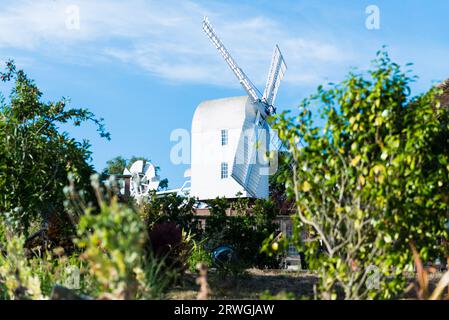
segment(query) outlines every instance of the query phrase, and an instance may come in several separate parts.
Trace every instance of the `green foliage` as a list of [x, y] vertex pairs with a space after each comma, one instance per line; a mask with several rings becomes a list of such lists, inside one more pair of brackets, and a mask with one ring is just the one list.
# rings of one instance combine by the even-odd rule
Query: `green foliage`
[[[73, 278], [73, 274], [74, 270], [82, 270], [82, 263], [76, 255], [69, 257], [62, 255], [58, 255], [53, 252], [45, 251], [34, 257], [29, 257], [24, 247], [24, 236], [10, 236], [7, 246], [6, 251], [0, 255], [0, 299], [49, 299], [52, 289], [56, 285], [68, 285]], [[78, 291], [87, 291], [86, 285], [89, 283], [87, 277], [82, 277], [77, 285], [83, 285]]]
[[143, 160], [145, 162], [149, 162], [150, 160], [145, 157], [141, 156], [133, 156], [129, 159], [126, 159], [121, 156], [118, 156], [106, 162], [106, 166], [103, 170], [103, 174], [110, 175], [118, 175], [123, 174], [124, 169], [127, 168], [129, 169], [131, 165], [135, 162], [139, 160]]
[[[286, 181], [287, 190], [295, 198], [297, 207], [296, 228], [297, 239], [302, 238], [297, 234], [304, 231], [308, 232], [308, 241], [302, 244], [305, 248], [310, 265], [321, 277], [320, 293], [322, 298], [336, 298], [336, 287], [341, 286], [346, 299], [367, 298], [391, 298], [405, 287], [404, 271], [411, 269], [411, 256], [407, 246], [413, 241], [421, 250], [420, 255], [426, 260], [434, 258], [442, 252], [441, 239], [447, 239], [447, 230], [444, 226], [448, 219], [449, 183], [449, 108], [442, 108], [437, 98], [441, 92], [435, 88], [422, 95], [410, 98], [410, 82], [414, 79], [408, 72], [404, 73], [384, 52], [379, 52], [372, 69], [366, 74], [351, 73], [342, 83], [325, 88], [320, 86], [317, 93], [301, 103], [299, 116], [288, 116], [285, 112], [274, 119], [273, 124], [290, 155], [293, 173]], [[373, 265], [380, 276], [379, 288], [368, 285]], [[324, 121], [323, 128], [314, 124], [311, 110], [315, 108], [319, 110]]]
[[292, 174], [292, 168], [290, 164], [290, 155], [285, 151], [280, 151], [277, 156], [278, 168], [276, 172], [269, 177], [269, 194], [270, 199], [280, 211], [279, 213], [283, 215], [290, 215], [292, 210], [294, 210], [294, 198], [287, 192], [286, 188], [285, 183]]
[[153, 192], [148, 202], [143, 205], [142, 211], [147, 225], [150, 230], [156, 223], [167, 222], [173, 222], [181, 229], [196, 235], [201, 234], [201, 229], [199, 223], [195, 218], [194, 209], [195, 199], [191, 198], [187, 198], [172, 194], [167, 195], [163, 197], [158, 197]]
[[[270, 257], [260, 251], [263, 240], [276, 231], [278, 227], [274, 220], [279, 212], [272, 202], [259, 199], [258, 198], [251, 207], [248, 199], [239, 199], [231, 205], [228, 200], [219, 198], [209, 202], [211, 215], [206, 218], [206, 223], [205, 236], [207, 239], [207, 248], [212, 249], [220, 245], [229, 245], [233, 247], [237, 254], [240, 261], [246, 266], [257, 266], [261, 268], [272, 267], [277, 267], [279, 263], [276, 256]], [[238, 213], [233, 216], [226, 215], [226, 210], [232, 207]]]
[[83, 250], [82, 258], [88, 263], [88, 271], [99, 285], [104, 297], [118, 299], [155, 298], [160, 296], [164, 288], [169, 282], [167, 275], [163, 269], [163, 262], [157, 260], [151, 255], [148, 259], [143, 247], [147, 241], [147, 234], [145, 226], [138, 214], [130, 208], [120, 205], [114, 197], [110, 203], [102, 203], [100, 213], [94, 215], [87, 211], [85, 215], [81, 217], [78, 228], [79, 239], [76, 244]]
[[163, 197], [158, 197], [153, 193], [150, 198], [141, 208], [146, 227], [150, 235], [150, 250], [154, 251], [158, 256], [163, 255], [169, 267], [182, 273], [188, 266], [188, 260], [195, 244], [194, 239], [200, 239], [202, 232], [201, 226], [195, 216], [194, 211], [195, 199], [170, 194]]
[[91, 293], [91, 290], [95, 290], [95, 286], [91, 284], [91, 280], [88, 275], [82, 273], [84, 269], [84, 262], [80, 260], [77, 255], [66, 256], [62, 251], [62, 249], [56, 249], [52, 252], [47, 251], [32, 258], [28, 258], [28, 263], [32, 270], [33, 274], [39, 278], [42, 294], [46, 299], [50, 297], [52, 290], [55, 285], [67, 286], [81, 294], [86, 293]]
[[145, 232], [143, 224], [137, 214], [128, 208], [122, 208], [115, 200], [110, 205], [102, 204], [100, 213], [96, 215], [87, 212], [81, 219], [79, 223], [78, 230], [80, 238], [76, 243], [83, 251], [83, 257], [91, 265], [89, 269], [93, 274], [92, 275], [102, 287], [102, 291], [112, 293], [114, 296], [129, 299], [135, 297], [138, 285], [137, 274], [143, 275], [143, 270], [139, 267], [142, 265], [143, 253], [143, 246], [145, 242]]
[[143, 292], [139, 296], [143, 299], [163, 299], [168, 288], [176, 281], [177, 275], [172, 269], [168, 269], [164, 259], [154, 256], [150, 253], [148, 258], [146, 260], [144, 268], [144, 280], [141, 286], [143, 288]]
[[[89, 176], [93, 173], [93, 169], [89, 162], [91, 154], [87, 140], [79, 142], [72, 138], [65, 132], [60, 132], [59, 126], [70, 122], [77, 126], [84, 122], [90, 121], [96, 124], [101, 136], [109, 138], [109, 134], [104, 131], [102, 119], [98, 120], [93, 114], [86, 109], [67, 109], [68, 99], [63, 98], [59, 101], [45, 103], [41, 101], [42, 94], [33, 81], [28, 78], [22, 70], [17, 70], [13, 62], [7, 62], [6, 72], [0, 72], [0, 77], [3, 82], [14, 82], [8, 101], [0, 100], [0, 195], [0, 212], [15, 231], [27, 235], [32, 224], [41, 221], [46, 221], [55, 215], [64, 216], [64, 198], [63, 187], [68, 184], [67, 177], [68, 173], [72, 173], [79, 187], [89, 187]], [[68, 219], [61, 219], [68, 222]]]
[[128, 167], [129, 162], [124, 158], [122, 156], [118, 156], [106, 162], [106, 167], [103, 171], [104, 174], [110, 175], [119, 174], [123, 174], [124, 169]]
[[12, 237], [7, 244], [6, 253], [0, 253], [0, 297], [7, 299], [43, 299], [39, 277], [35, 274], [33, 269], [30, 265], [25, 255], [24, 246], [25, 239], [22, 237]]
[[[80, 251], [67, 256], [62, 248], [56, 249], [50, 252], [44, 248], [25, 253], [23, 236], [11, 236], [11, 232], [7, 233], [8, 237], [7, 246], [0, 256], [0, 299], [48, 299], [55, 285], [68, 286], [79, 294], [102, 299], [151, 299], [162, 298], [168, 286], [172, 284], [176, 276], [171, 270], [167, 270], [167, 266], [165, 260], [145, 250], [145, 246], [148, 241], [148, 234], [144, 222], [134, 208], [118, 203], [116, 197], [106, 201], [108, 192], [100, 190], [98, 180], [94, 178], [93, 183], [100, 205], [100, 210], [94, 210], [78, 199], [79, 205], [85, 212], [81, 217], [77, 227], [78, 237], [75, 241]], [[71, 287], [75, 270], [78, 271], [78, 283], [74, 283], [75, 287]], [[185, 241], [189, 241], [187, 236]]]

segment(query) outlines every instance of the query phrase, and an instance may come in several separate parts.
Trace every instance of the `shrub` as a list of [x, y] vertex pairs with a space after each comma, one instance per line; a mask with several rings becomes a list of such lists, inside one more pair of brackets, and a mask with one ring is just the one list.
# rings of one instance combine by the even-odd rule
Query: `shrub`
[[192, 242], [193, 238], [201, 239], [202, 230], [199, 221], [195, 218], [194, 211], [195, 199], [182, 197], [177, 195], [167, 195], [163, 197], [158, 197], [152, 193], [148, 202], [141, 207], [141, 209], [149, 235], [150, 241], [147, 247], [158, 256], [166, 258], [166, 265], [175, 271], [181, 273], [187, 269], [189, 256], [193, 246]]
[[[0, 297], [4, 299], [47, 299], [56, 285], [67, 286], [81, 296], [87, 295], [94, 298], [109, 299], [150, 299], [161, 298], [170, 284], [174, 281], [176, 274], [167, 269], [166, 261], [145, 250], [145, 246], [148, 242], [148, 234], [144, 222], [136, 210], [126, 205], [119, 203], [114, 195], [110, 201], [106, 195], [111, 191], [101, 189], [96, 178], [92, 180], [100, 205], [100, 210], [87, 207], [80, 197], [73, 197], [79, 206], [78, 210], [84, 210], [85, 214], [81, 215], [77, 228], [78, 239], [74, 240], [80, 251], [68, 255], [61, 247], [49, 252], [46, 247], [29, 251], [24, 248], [25, 241], [23, 236], [10, 236], [11, 232], [8, 233], [7, 245], [4, 252], [0, 252]], [[181, 241], [188, 241], [188, 237], [182, 234]]]
[[157, 283], [156, 279], [159, 278], [161, 284], [168, 284], [167, 275], [161, 264], [157, 262], [153, 256], [145, 256], [144, 246], [148, 238], [144, 223], [136, 212], [130, 208], [119, 204], [114, 196], [110, 203], [101, 202], [101, 211], [96, 215], [88, 211], [81, 218], [78, 228], [78, 234], [80, 238], [76, 241], [78, 245], [83, 251], [81, 257], [88, 263], [87, 271], [96, 281], [100, 287], [101, 297], [115, 299], [158, 298], [163, 288], [154, 288], [149, 285]]
[[180, 228], [175, 222], [171, 221], [171, 222], [166, 221], [155, 224], [151, 230], [149, 230], [149, 241], [147, 247], [149, 252], [156, 256], [164, 259], [167, 267], [182, 273], [187, 267], [188, 262], [187, 261], [192, 249], [192, 239], [191, 235]]
[[263, 240], [276, 231], [278, 228], [274, 220], [278, 212], [273, 203], [268, 201], [259, 199], [251, 206], [248, 199], [239, 199], [232, 205], [237, 214], [234, 216], [227, 216], [226, 211], [231, 205], [227, 199], [216, 199], [209, 202], [211, 215], [206, 220], [205, 236], [207, 239], [206, 245], [210, 250], [220, 245], [229, 245], [234, 248], [241, 263], [247, 267], [256, 266], [260, 268], [273, 267], [277, 267], [279, 263], [276, 256], [271, 257], [264, 253], [260, 252]]
[[191, 252], [188, 258], [188, 267], [189, 271], [193, 273], [197, 272], [197, 267], [199, 263], [205, 264], [204, 265], [209, 269], [212, 265], [212, 259], [210, 250], [205, 249], [204, 244], [204, 243], [208, 239], [204, 239], [200, 241], [196, 241], [194, 240], [192, 241], [193, 243], [192, 247]]
[[24, 237], [19, 237], [15, 236], [8, 239], [7, 245], [5, 253], [0, 253], [0, 296], [5, 299], [43, 299], [43, 295], [41, 289], [41, 285], [39, 277], [35, 274], [35, 270], [30, 265], [25, 255], [24, 244], [25, 240]]
[[182, 230], [198, 235], [201, 233], [201, 228], [199, 222], [195, 219], [194, 210], [194, 206], [197, 201], [193, 198], [186, 198], [181, 196], [170, 194], [160, 198], [153, 193], [147, 203], [143, 207], [142, 211], [144, 216], [145, 221], [150, 231], [156, 223], [168, 222], [172, 222]]

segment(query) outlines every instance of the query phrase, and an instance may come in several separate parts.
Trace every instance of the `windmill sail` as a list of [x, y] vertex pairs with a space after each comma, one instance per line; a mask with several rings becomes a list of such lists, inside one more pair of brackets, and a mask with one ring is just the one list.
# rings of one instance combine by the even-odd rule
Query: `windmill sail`
[[256, 142], [254, 147], [252, 151], [253, 152], [248, 168], [248, 172], [245, 183], [245, 187], [248, 192], [253, 195], [256, 195], [258, 192], [260, 181], [263, 175], [268, 175], [269, 171], [268, 170], [269, 164], [266, 158], [266, 156], [268, 145], [268, 136], [269, 130], [268, 125], [266, 121], [262, 121], [255, 127], [256, 133]]
[[260, 112], [257, 112], [256, 119], [252, 118], [246, 119], [239, 139], [231, 175], [251, 196], [256, 197], [259, 185], [261, 174], [268, 174], [268, 163], [264, 156], [268, 149], [268, 138], [269, 130], [268, 125], [264, 119], [260, 116]]
[[252, 154], [252, 150], [251, 150], [255, 143], [254, 129], [255, 125], [254, 120], [247, 118], [244, 122], [240, 135], [237, 147], [232, 170], [231, 175], [240, 185], [244, 187], [248, 175], [249, 169], [250, 155]]
[[215, 32], [206, 16], [203, 21], [203, 29], [206, 34], [210, 39], [217, 49], [221, 54], [249, 96], [252, 100], [252, 102], [256, 102], [260, 100], [257, 88], [255, 87], [243, 71], [237, 64], [228, 51]]
[[273, 105], [276, 98], [280, 83], [287, 69], [285, 62], [278, 46], [276, 45], [273, 55], [270, 69], [262, 100], [264, 102], [269, 106]]

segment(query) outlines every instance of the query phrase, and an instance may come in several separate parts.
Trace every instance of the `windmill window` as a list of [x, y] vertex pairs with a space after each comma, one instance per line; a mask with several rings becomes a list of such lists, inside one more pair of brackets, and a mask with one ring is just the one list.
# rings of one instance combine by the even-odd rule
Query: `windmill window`
[[221, 130], [221, 145], [224, 146], [228, 144], [228, 130]]
[[221, 163], [221, 179], [225, 179], [228, 178], [228, 164], [226, 163]]

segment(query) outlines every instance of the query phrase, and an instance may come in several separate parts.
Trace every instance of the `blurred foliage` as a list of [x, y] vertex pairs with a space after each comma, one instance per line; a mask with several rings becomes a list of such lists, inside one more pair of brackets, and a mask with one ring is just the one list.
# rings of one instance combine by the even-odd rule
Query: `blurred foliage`
[[23, 236], [15, 236], [8, 239], [5, 253], [0, 253], [0, 297], [4, 299], [42, 299], [43, 297], [40, 285], [40, 278], [35, 274], [35, 270], [31, 267], [25, 254], [24, 244], [25, 240]]
[[79, 238], [76, 242], [83, 252], [81, 257], [88, 265], [88, 272], [99, 284], [101, 295], [100, 297], [114, 299], [143, 299], [160, 298], [166, 288], [172, 280], [170, 272], [164, 269], [165, 265], [163, 259], [157, 258], [150, 252], [145, 252], [145, 245], [148, 241], [148, 233], [143, 220], [135, 210], [125, 205], [120, 204], [115, 196], [110, 200], [100, 200], [101, 211], [97, 214], [92, 214], [89, 209], [81, 218], [78, 227]]
[[76, 243], [83, 251], [82, 258], [86, 260], [90, 266], [89, 271], [102, 287], [101, 291], [110, 293], [115, 297], [125, 299], [135, 298], [137, 294], [139, 283], [138, 276], [143, 277], [144, 273], [142, 268], [144, 252], [143, 247], [146, 240], [144, 226], [138, 215], [129, 208], [123, 208], [114, 200], [109, 204], [101, 204], [101, 210], [99, 214], [93, 215], [89, 211], [81, 217], [78, 229], [80, 239]]
[[206, 238], [199, 241], [192, 239], [192, 249], [190, 254], [188, 258], [188, 270], [193, 273], [197, 272], [197, 267], [199, 263], [203, 263], [209, 269], [212, 265], [212, 258], [210, 250], [205, 249], [204, 243], [208, 240]]
[[[449, 300], [449, 271], [443, 274], [437, 284], [433, 292], [430, 292], [429, 287], [429, 273], [435, 273], [436, 270], [433, 268], [425, 268], [425, 267], [417, 250], [413, 243], [409, 243], [411, 248], [416, 269], [416, 279], [415, 283], [412, 283], [410, 287], [416, 289], [417, 299], [422, 300], [438, 300], [440, 299]], [[445, 289], [447, 289], [446, 294], [444, 294]]]
[[158, 257], [151, 251], [147, 251], [148, 233], [145, 223], [135, 208], [119, 203], [116, 196], [110, 191], [110, 186], [101, 187], [97, 176], [93, 176], [92, 183], [100, 209], [94, 208], [84, 201], [83, 196], [74, 197], [73, 193], [78, 193], [69, 187], [67, 191], [78, 206], [77, 210], [84, 210], [84, 214], [80, 215], [75, 242], [79, 251], [67, 255], [62, 247], [50, 251], [45, 248], [37, 248], [32, 251], [24, 249], [24, 236], [17, 236], [11, 231], [6, 232], [6, 247], [0, 255], [0, 299], [48, 299], [55, 285], [67, 286], [81, 297], [86, 296], [98, 299], [155, 299], [163, 297], [167, 288], [175, 281], [177, 275], [168, 268], [164, 257]]
[[45, 103], [41, 101], [42, 94], [33, 81], [29, 79], [22, 70], [17, 70], [14, 62], [8, 61], [4, 72], [0, 72], [0, 77], [3, 82], [13, 82], [12, 88], [8, 101], [0, 98], [0, 195], [0, 212], [4, 219], [16, 232], [28, 235], [32, 224], [46, 222], [54, 215], [62, 216], [67, 225], [63, 227], [73, 230], [73, 226], [65, 215], [63, 203], [64, 199], [63, 187], [68, 183], [67, 176], [71, 172], [80, 188], [89, 188], [89, 177], [93, 172], [93, 168], [89, 163], [91, 155], [89, 142], [85, 141], [79, 142], [72, 138], [65, 132], [60, 131], [59, 126], [68, 123], [78, 126], [85, 122], [92, 122], [96, 125], [101, 136], [109, 139], [109, 134], [105, 130], [101, 119], [97, 119], [91, 112], [86, 109], [67, 108], [69, 100], [63, 97], [60, 101]]
[[[287, 191], [296, 201], [295, 230], [298, 249], [305, 248], [310, 266], [317, 271], [321, 279], [319, 290], [322, 299], [336, 299], [336, 287], [341, 286], [345, 299], [376, 298], [391, 298], [403, 290], [405, 283], [404, 271], [412, 270], [411, 255], [408, 246], [411, 240], [420, 248], [420, 255], [426, 262], [444, 254], [442, 240], [447, 238], [447, 230], [444, 226], [448, 219], [449, 183], [449, 109], [441, 106], [438, 97], [442, 91], [436, 87], [418, 97], [410, 97], [410, 84], [414, 79], [410, 72], [403, 72], [399, 65], [391, 61], [387, 53], [381, 50], [373, 62], [373, 68], [366, 73], [351, 72], [341, 84], [330, 84], [326, 87], [320, 86], [315, 94], [301, 103], [298, 115], [292, 116], [285, 112], [270, 120], [288, 151], [293, 174], [285, 177]], [[369, 285], [373, 265], [380, 278], [379, 287]], [[324, 126], [314, 124], [312, 110], [320, 112]], [[300, 234], [303, 230], [307, 232], [307, 239], [303, 242]]]

